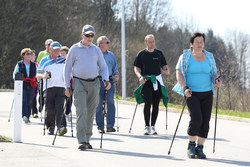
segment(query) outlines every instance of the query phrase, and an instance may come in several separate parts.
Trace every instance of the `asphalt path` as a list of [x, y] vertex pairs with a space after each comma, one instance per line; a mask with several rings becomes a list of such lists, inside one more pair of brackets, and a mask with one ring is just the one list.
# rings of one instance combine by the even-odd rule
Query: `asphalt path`
[[[250, 166], [250, 120], [231, 117], [219, 117], [217, 124], [217, 138], [216, 142], [215, 153], [213, 151], [214, 117], [210, 120], [210, 131], [205, 145], [204, 150], [208, 158], [206, 160], [196, 159], [189, 159], [187, 156], [187, 147], [188, 143], [187, 132], [187, 128], [189, 120], [189, 115], [184, 113], [170, 154], [168, 156], [168, 152], [177, 123], [180, 116], [180, 112], [173, 109], [169, 109], [168, 116], [168, 128], [166, 131], [166, 112], [160, 110], [156, 126], [159, 135], [151, 135], [147, 136], [143, 135], [144, 124], [143, 113], [143, 109], [141, 105], [138, 106], [132, 128], [131, 133], [129, 133], [129, 129], [135, 108], [135, 104], [119, 101], [118, 110], [119, 132], [111, 133], [104, 133], [103, 140], [102, 150], [100, 147], [100, 140], [101, 136], [98, 132], [95, 123], [93, 129], [93, 135], [90, 142], [93, 147], [93, 150], [83, 151], [79, 151], [76, 137], [76, 129], [75, 131], [76, 121], [75, 109], [73, 105], [73, 133], [74, 137], [71, 136], [71, 130], [70, 123], [68, 123], [68, 132], [64, 137], [57, 136], [54, 147], [52, 144], [54, 136], [43, 135], [43, 125], [39, 113], [39, 118], [31, 118], [31, 125], [22, 124], [22, 143], [0, 142], [0, 167], [13, 167], [11, 166], [26, 167], [33, 166], [40, 167], [61, 166], [66, 167], [70, 166], [101, 167], [160, 167], [164, 166], [175, 167], [221, 167]], [[0, 134], [8, 137], [13, 138], [13, 123], [14, 121], [13, 112], [9, 123], [8, 119], [14, 94], [13, 92], [0, 92]]]

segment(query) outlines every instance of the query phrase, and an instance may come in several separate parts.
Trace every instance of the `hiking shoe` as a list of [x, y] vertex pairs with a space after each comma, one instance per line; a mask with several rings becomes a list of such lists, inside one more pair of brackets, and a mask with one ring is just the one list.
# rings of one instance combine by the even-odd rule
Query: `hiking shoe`
[[148, 126], [146, 126], [144, 130], [144, 135], [149, 135], [150, 133], [150, 127]]
[[154, 126], [151, 127], [151, 132], [153, 135], [157, 135], [158, 134]]
[[38, 118], [38, 114], [33, 114], [33, 116], [32, 114], [33, 118]]
[[187, 153], [188, 157], [192, 159], [195, 158], [196, 150], [195, 145], [196, 147], [196, 143], [194, 142], [189, 142], [188, 149]]
[[197, 158], [202, 159], [206, 159], [206, 156], [203, 152], [203, 145], [199, 145], [198, 143], [198, 145], [195, 149], [195, 153], [197, 157]]
[[82, 143], [81, 144], [81, 145], [77, 148], [81, 150], [92, 149], [92, 145], [91, 147], [90, 143], [84, 142]]
[[98, 129], [98, 132], [101, 133], [105, 133], [105, 130], [103, 129]]
[[50, 135], [54, 135], [54, 128], [53, 127], [49, 127], [48, 129], [48, 133], [46, 134]]
[[63, 128], [60, 128], [59, 132], [59, 136], [62, 136], [67, 133], [67, 128], [65, 127], [61, 127]]
[[112, 127], [107, 127], [107, 132], [117, 132], [115, 131], [117, 130]]
[[25, 124], [29, 123], [29, 119], [25, 116], [23, 116], [23, 120], [25, 123]]

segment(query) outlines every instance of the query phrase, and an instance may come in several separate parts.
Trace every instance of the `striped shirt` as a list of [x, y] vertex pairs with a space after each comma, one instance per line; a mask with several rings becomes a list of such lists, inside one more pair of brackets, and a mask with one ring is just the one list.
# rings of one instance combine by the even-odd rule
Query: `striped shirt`
[[[45, 71], [51, 72], [51, 78], [49, 79], [47, 79], [47, 88], [56, 87], [62, 87], [64, 88], [63, 67], [64, 69], [65, 62], [65, 58], [61, 56], [59, 56], [57, 57], [57, 61], [54, 61], [50, 56], [46, 56], [41, 60], [38, 68], [38, 72], [47, 72]], [[46, 87], [46, 83], [44, 79], [44, 84], [43, 88], [45, 91]]]

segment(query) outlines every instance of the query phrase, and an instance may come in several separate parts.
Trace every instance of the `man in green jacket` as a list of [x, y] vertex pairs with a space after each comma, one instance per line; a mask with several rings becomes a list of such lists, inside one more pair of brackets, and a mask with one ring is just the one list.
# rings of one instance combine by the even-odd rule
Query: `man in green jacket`
[[[154, 135], [158, 134], [155, 128], [155, 124], [158, 116], [159, 106], [160, 99], [163, 98], [163, 102], [166, 107], [168, 100], [167, 92], [164, 86], [161, 75], [161, 68], [168, 76], [169, 72], [166, 60], [162, 52], [155, 48], [155, 40], [154, 35], [150, 34], [145, 37], [145, 43], [146, 49], [139, 52], [134, 62], [134, 71], [138, 78], [141, 85], [134, 93], [136, 97], [137, 103], [141, 104], [140, 100], [145, 103], [144, 108], [144, 114], [145, 124], [144, 135], [154, 134]], [[137, 97], [138, 93], [142, 95], [141, 98]], [[150, 110], [152, 104], [152, 112], [151, 116], [150, 115]], [[150, 117], [151, 117], [151, 124], [150, 123]]]

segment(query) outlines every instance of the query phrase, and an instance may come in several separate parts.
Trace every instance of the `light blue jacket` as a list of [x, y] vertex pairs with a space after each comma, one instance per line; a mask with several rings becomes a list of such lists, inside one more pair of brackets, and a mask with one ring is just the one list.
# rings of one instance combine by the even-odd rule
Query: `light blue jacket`
[[[189, 60], [192, 54], [191, 49], [187, 49], [185, 50], [184, 50], [182, 55], [180, 56], [176, 66], [176, 69], [179, 69], [181, 72], [183, 78], [186, 84], [187, 69], [188, 71]], [[213, 54], [209, 52], [204, 49], [203, 50], [204, 54], [205, 52], [206, 58], [208, 58], [211, 69], [211, 77], [212, 89], [214, 95], [214, 91], [213, 80], [216, 75], [217, 71], [217, 69]], [[178, 81], [177, 83], [172, 90], [183, 96], [184, 96], [183, 90]]]

